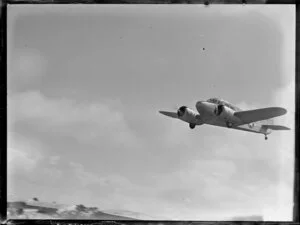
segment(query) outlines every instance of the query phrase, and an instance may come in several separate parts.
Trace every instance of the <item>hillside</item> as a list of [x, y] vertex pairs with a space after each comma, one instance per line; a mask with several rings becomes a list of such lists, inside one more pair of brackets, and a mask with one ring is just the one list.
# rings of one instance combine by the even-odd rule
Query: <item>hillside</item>
[[137, 220], [132, 218], [124, 216], [120, 216], [102, 212], [96, 207], [87, 207], [83, 205], [78, 205], [68, 206], [60, 205], [55, 203], [51, 203], [35, 201], [26, 201], [28, 202], [20, 201], [14, 202], [8, 202], [7, 207], [7, 217], [10, 219], [89, 219], [112, 220]]
[[167, 218], [159, 218], [142, 213], [129, 211], [127, 210], [118, 210], [113, 209], [109, 210], [103, 210], [103, 212], [114, 215], [133, 218], [140, 220], [167, 220]]

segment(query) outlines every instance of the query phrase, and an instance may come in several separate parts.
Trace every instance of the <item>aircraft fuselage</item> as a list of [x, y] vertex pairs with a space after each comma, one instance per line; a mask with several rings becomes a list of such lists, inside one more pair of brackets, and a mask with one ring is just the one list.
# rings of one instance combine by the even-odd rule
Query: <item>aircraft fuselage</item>
[[198, 112], [200, 115], [199, 116], [205, 123], [206, 124], [223, 127], [231, 127], [229, 128], [259, 133], [268, 134], [272, 133], [270, 129], [265, 129], [260, 125], [264, 125], [263, 120], [259, 123], [253, 123], [247, 124], [242, 125], [242, 122], [238, 117], [234, 116], [235, 111], [236, 112], [241, 111], [240, 109], [232, 105], [226, 105], [229, 104], [225, 102], [214, 103], [206, 101], [198, 101], [196, 104], [196, 108]]

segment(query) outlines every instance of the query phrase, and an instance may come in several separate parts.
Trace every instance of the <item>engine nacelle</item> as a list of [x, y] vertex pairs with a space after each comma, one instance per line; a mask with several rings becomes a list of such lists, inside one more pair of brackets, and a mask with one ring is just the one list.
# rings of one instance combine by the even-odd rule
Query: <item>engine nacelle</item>
[[236, 117], [234, 115], [235, 111], [228, 107], [224, 105], [218, 105], [216, 108], [215, 112], [219, 117], [225, 121], [228, 121], [234, 124], [237, 124], [241, 121]]
[[187, 107], [183, 106], [181, 107], [180, 107], [177, 113], [178, 114], [178, 118], [188, 123], [193, 124], [199, 125], [204, 124], [201, 121], [200, 114]]

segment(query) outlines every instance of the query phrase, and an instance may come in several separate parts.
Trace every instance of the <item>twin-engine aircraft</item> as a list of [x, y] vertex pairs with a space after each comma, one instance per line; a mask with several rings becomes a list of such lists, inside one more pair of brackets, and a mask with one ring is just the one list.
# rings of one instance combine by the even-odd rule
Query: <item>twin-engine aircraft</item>
[[176, 112], [158, 111], [162, 114], [173, 118], [177, 118], [185, 122], [189, 123], [189, 127], [193, 129], [198, 125], [208, 124], [211, 125], [231, 128], [250, 132], [261, 133], [265, 135], [265, 140], [269, 139], [267, 136], [274, 130], [290, 130], [290, 128], [283, 126], [277, 125], [273, 125], [273, 120], [270, 119], [276, 117], [286, 114], [286, 109], [278, 107], [273, 107], [250, 110], [244, 111], [226, 101], [216, 98], [211, 98], [206, 101], [198, 101], [196, 104], [196, 108], [198, 112], [196, 112], [185, 106], [181, 106]]

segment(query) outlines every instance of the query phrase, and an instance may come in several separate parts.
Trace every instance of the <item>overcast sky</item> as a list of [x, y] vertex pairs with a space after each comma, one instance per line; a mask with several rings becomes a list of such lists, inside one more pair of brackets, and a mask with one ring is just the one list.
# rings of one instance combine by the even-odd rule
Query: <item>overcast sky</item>
[[[8, 197], [26, 200], [33, 197], [46, 201], [99, 207], [100, 210], [111, 209], [121, 209], [144, 213], [159, 218], [186, 220], [217, 220], [246, 215], [262, 215], [267, 220], [292, 220], [294, 147], [295, 8], [288, 5], [212, 5], [208, 7], [200, 5], [34, 5], [15, 5], [8, 8]], [[182, 105], [195, 109], [196, 101], [218, 96], [244, 109], [274, 106], [286, 107], [288, 111], [287, 115], [275, 119], [274, 124], [289, 126], [292, 130], [271, 133], [267, 142], [262, 135], [204, 125], [190, 131], [187, 123], [160, 115], [157, 110], [172, 110]]]

